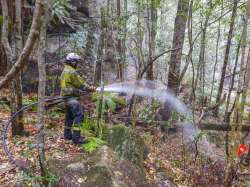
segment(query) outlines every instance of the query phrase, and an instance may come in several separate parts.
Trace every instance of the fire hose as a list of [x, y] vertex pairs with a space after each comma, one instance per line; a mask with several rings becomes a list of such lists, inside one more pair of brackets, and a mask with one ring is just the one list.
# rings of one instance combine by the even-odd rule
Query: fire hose
[[[25, 169], [24, 168], [19, 160], [15, 160], [15, 159], [12, 153], [9, 149], [7, 145], [7, 135], [12, 125], [12, 123], [20, 113], [29, 109], [29, 108], [38, 104], [38, 102], [33, 102], [35, 103], [32, 103], [23, 107], [14, 114], [11, 117], [6, 123], [3, 130], [2, 135], [3, 149], [8, 158], [10, 163], [17, 167], [21, 169]], [[71, 96], [68, 96], [64, 97], [58, 97], [44, 100], [46, 108], [48, 109], [50, 107], [63, 102], [67, 99], [72, 98]], [[53, 103], [49, 103], [53, 101], [57, 101]]]

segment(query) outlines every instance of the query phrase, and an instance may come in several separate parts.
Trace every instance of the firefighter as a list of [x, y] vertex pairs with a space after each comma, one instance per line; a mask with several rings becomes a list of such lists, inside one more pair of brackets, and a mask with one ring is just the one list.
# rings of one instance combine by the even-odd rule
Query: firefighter
[[78, 100], [79, 97], [82, 91], [93, 91], [96, 89], [92, 86], [89, 86], [82, 77], [78, 74], [76, 69], [78, 64], [81, 60], [80, 56], [74, 53], [71, 53], [67, 55], [65, 63], [64, 69], [61, 75], [61, 96], [68, 96], [71, 98], [67, 99], [66, 98], [65, 107], [65, 118], [64, 135], [64, 139], [68, 140], [72, 140], [74, 144], [83, 144], [85, 139], [80, 136], [80, 126], [83, 121], [84, 117], [84, 112]]

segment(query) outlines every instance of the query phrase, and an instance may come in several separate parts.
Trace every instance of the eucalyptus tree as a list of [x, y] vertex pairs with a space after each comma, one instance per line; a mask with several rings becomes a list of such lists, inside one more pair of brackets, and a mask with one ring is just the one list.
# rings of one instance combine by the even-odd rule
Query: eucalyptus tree
[[[228, 63], [230, 51], [232, 38], [233, 38], [234, 26], [236, 16], [237, 12], [237, 10], [238, 0], [234, 0], [233, 5], [232, 13], [230, 21], [230, 27], [229, 27], [227, 43], [225, 53], [222, 70], [221, 71], [221, 76], [218, 90], [216, 99], [216, 103], [219, 103], [221, 99], [222, 92], [223, 90], [225, 77]], [[219, 108], [219, 104], [215, 109], [214, 111], [214, 115], [218, 115]]]
[[[1, 5], [3, 14], [3, 22], [2, 27], [1, 42], [3, 46], [7, 61], [7, 69], [9, 70], [15, 62], [20, 54], [22, 49], [22, 11], [21, 13], [22, 8], [22, 4], [20, 0], [13, 1], [9, 3], [7, 1], [3, 0], [1, 1]], [[10, 95], [11, 101], [11, 114], [13, 115], [14, 113], [22, 108], [22, 94], [21, 75], [19, 72], [15, 79], [11, 82], [11, 87], [13, 91]], [[22, 113], [13, 121], [12, 126], [12, 134], [13, 136], [18, 135], [23, 135], [24, 131], [24, 127], [23, 122]], [[15, 20], [12, 15], [13, 13], [12, 7], [14, 4], [15, 10]], [[12, 32], [9, 27], [10, 23], [14, 25], [14, 31]], [[12, 41], [8, 39], [12, 38]]]
[[173, 90], [174, 93], [177, 94], [179, 85], [179, 80], [180, 76], [181, 66], [182, 53], [185, 35], [186, 25], [187, 20], [188, 16], [189, 0], [179, 0], [178, 2], [178, 6], [175, 20], [174, 31], [172, 46], [172, 49], [176, 49], [171, 52], [171, 54], [169, 66], [168, 83], [168, 87]]

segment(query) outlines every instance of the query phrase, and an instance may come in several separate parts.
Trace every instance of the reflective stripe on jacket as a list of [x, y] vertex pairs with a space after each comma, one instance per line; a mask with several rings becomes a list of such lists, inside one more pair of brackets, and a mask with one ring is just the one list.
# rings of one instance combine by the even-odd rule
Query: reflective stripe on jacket
[[69, 65], [65, 65], [64, 69], [61, 75], [61, 95], [64, 96], [79, 96], [79, 89], [85, 85], [85, 82], [83, 78], [79, 76], [75, 68], [74, 68]]

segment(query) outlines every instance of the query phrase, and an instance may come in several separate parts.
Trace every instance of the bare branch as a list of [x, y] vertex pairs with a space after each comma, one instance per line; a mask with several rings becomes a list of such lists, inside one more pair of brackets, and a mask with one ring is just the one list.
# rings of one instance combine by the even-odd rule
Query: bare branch
[[[22, 52], [21, 53], [17, 61], [12, 67], [8, 73], [6, 74], [4, 78], [0, 80], [0, 89], [4, 87], [8, 82], [17, 76], [20, 71], [24, 66], [27, 61], [28, 61], [30, 54], [32, 51], [34, 47], [35, 42], [37, 39], [38, 38], [41, 26], [41, 19], [43, 12], [43, 1], [41, 0], [37, 0], [36, 2], [36, 6], [33, 18], [31, 29], [29, 35]], [[1, 2], [4, 2], [6, 0], [1, 0]]]
[[181, 49], [180, 48], [177, 48], [169, 50], [163, 52], [159, 54], [153, 58], [152, 59], [151, 61], [147, 63], [147, 64], [141, 72], [139, 76], [139, 78], [142, 78], [144, 74], [153, 63], [159, 58], [167, 53], [177, 50]]

